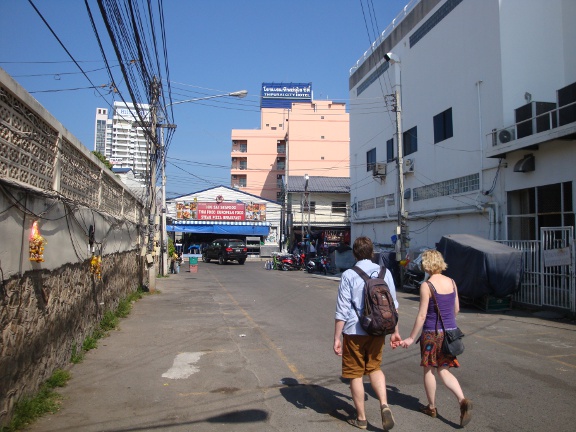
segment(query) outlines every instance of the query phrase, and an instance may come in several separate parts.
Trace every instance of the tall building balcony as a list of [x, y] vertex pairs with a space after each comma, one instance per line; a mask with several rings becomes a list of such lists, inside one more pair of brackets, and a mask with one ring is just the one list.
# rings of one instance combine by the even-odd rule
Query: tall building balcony
[[247, 162], [247, 158], [245, 157], [232, 157], [232, 161], [231, 170], [234, 171], [243, 171], [248, 169]]

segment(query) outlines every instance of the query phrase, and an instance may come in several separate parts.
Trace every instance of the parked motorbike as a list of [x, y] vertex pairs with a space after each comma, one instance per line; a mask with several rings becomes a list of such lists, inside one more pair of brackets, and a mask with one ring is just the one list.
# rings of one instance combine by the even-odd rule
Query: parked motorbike
[[316, 256], [318, 257], [309, 258], [307, 261], [306, 268], [309, 274], [317, 271], [323, 273], [325, 276], [328, 272], [333, 273], [330, 265], [329, 258], [325, 256]]
[[281, 268], [283, 271], [296, 270], [301, 270], [303, 267], [304, 259], [304, 255], [287, 254], [280, 257]]
[[419, 290], [422, 283], [427, 280], [428, 276], [424, 271], [421, 266], [422, 260], [422, 253], [420, 253], [415, 259], [409, 262], [404, 270], [404, 273], [402, 287], [405, 291], [414, 292]]

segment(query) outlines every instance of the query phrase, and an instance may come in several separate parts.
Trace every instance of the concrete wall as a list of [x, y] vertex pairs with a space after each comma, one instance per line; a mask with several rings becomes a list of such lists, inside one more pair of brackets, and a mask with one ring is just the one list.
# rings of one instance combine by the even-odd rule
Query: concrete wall
[[[91, 333], [106, 311], [115, 309], [119, 300], [142, 285], [144, 272], [140, 249], [147, 226], [143, 219], [143, 205], [124, 184], [60, 123], [15, 81], [0, 68], [0, 427], [10, 422], [15, 404], [24, 397], [34, 396], [42, 383], [57, 369], [68, 367], [74, 346], [81, 348], [84, 339]], [[46, 240], [42, 260], [30, 260], [30, 236], [34, 222], [39, 226], [40, 235]], [[90, 261], [94, 253], [102, 258], [101, 279], [91, 272]], [[89, 233], [94, 232], [92, 243]]]

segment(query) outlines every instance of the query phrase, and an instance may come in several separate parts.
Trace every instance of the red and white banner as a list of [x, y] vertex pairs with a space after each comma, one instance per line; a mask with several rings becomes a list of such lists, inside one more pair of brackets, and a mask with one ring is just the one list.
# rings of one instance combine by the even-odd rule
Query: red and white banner
[[244, 221], [246, 218], [246, 213], [245, 204], [241, 203], [205, 203], [199, 202], [197, 205], [197, 220], [223, 220]]

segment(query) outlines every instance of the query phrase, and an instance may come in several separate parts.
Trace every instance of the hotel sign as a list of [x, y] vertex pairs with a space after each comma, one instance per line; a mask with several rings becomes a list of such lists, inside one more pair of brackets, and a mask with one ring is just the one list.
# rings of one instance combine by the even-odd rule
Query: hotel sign
[[262, 83], [262, 98], [281, 99], [291, 99], [312, 100], [312, 87], [311, 83]]

